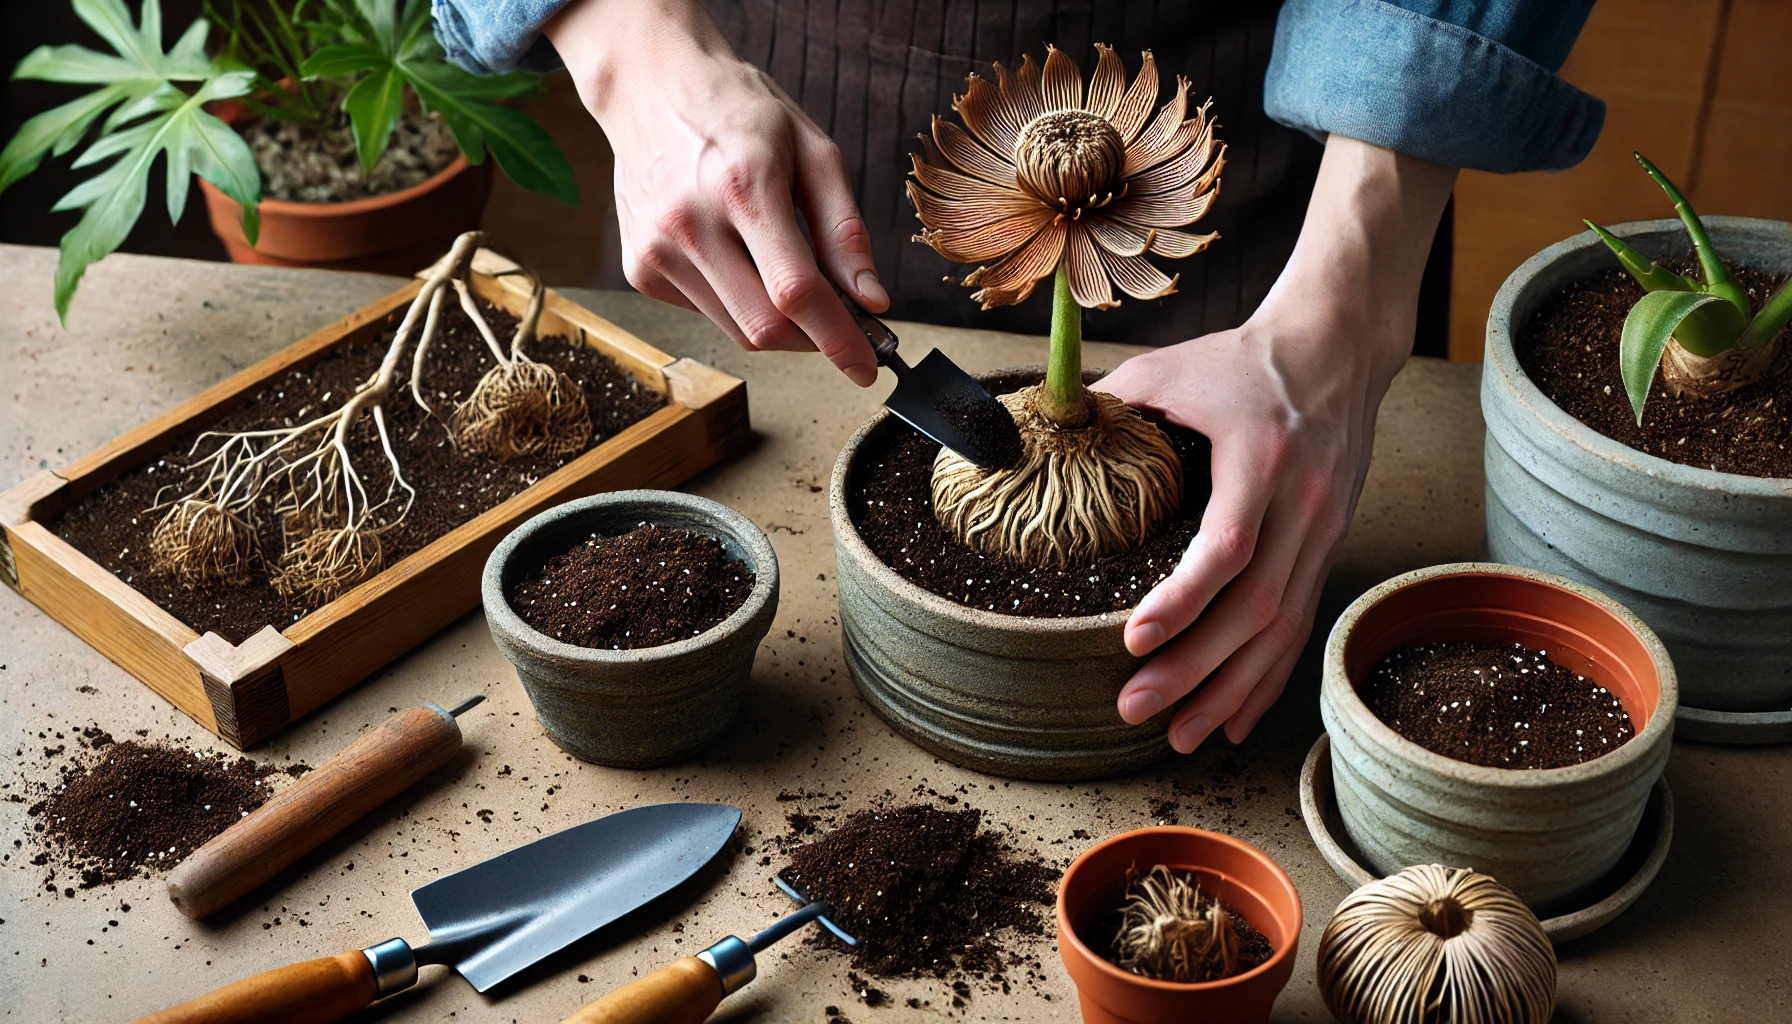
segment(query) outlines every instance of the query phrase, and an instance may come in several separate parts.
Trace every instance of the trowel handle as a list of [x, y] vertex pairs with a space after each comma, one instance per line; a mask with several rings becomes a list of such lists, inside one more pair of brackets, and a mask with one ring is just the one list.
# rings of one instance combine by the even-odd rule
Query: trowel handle
[[722, 981], [715, 968], [696, 957], [683, 957], [592, 1002], [564, 1020], [560, 1024], [701, 1024], [715, 1009], [723, 997]]
[[327, 762], [302, 777], [194, 852], [171, 873], [168, 884], [170, 898], [182, 913], [197, 920], [215, 912], [260, 885], [330, 837], [453, 758], [461, 746], [461, 733], [452, 714], [432, 704], [398, 711]]
[[378, 991], [372, 964], [362, 951], [354, 950], [337, 955], [291, 965], [244, 979], [180, 1005], [141, 1018], [134, 1024], [326, 1024], [346, 1017], [372, 1004]]

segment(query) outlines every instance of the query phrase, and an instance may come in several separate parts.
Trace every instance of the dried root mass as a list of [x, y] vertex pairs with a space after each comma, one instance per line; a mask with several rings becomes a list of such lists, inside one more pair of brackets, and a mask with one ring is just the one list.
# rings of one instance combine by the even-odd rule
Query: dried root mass
[[248, 581], [261, 561], [260, 538], [253, 524], [235, 512], [209, 500], [198, 498], [187, 498], [175, 501], [151, 533], [151, 550], [156, 570], [171, 575], [187, 587], [216, 582], [238, 584]]
[[1158, 980], [1185, 983], [1207, 982], [1230, 977], [1247, 968], [1241, 956], [1241, 941], [1228, 909], [1218, 898], [1203, 895], [1199, 886], [1189, 875], [1157, 864], [1146, 874], [1129, 873], [1119, 929], [1113, 944], [1119, 966], [1135, 974]]
[[361, 522], [333, 528], [309, 526], [289, 530], [286, 544], [278, 565], [270, 572], [270, 584], [284, 597], [298, 602], [321, 603], [331, 600], [376, 574], [383, 566], [383, 547], [379, 529]]
[[1042, 387], [1034, 386], [1000, 397], [1018, 424], [1026, 452], [1020, 463], [1005, 470], [987, 470], [944, 448], [934, 463], [932, 494], [935, 513], [941, 525], [969, 548], [1031, 566], [1061, 568], [1084, 564], [1138, 546], [1179, 509], [1183, 483], [1181, 462], [1165, 434], [1113, 395], [1088, 391], [1094, 412], [1087, 426], [1069, 429], [1056, 426], [1039, 408]]
[[508, 460], [534, 454], [562, 457], [584, 450], [592, 435], [592, 423], [582, 391], [569, 377], [541, 363], [519, 359], [500, 366], [481, 379], [472, 394], [451, 415], [449, 428], [461, 450]]

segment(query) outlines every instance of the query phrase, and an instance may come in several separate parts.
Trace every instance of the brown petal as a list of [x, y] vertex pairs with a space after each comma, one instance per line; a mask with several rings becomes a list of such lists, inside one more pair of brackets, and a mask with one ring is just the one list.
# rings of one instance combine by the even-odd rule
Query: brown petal
[[1166, 228], [1155, 230], [1150, 249], [1150, 253], [1171, 258], [1183, 258], [1199, 253], [1220, 237], [1217, 232], [1201, 235]]
[[1012, 154], [1022, 126], [1012, 105], [1008, 103], [995, 86], [980, 76], [973, 73], [967, 77], [966, 94], [953, 99], [953, 109], [957, 111], [968, 129], [989, 148], [997, 153]]
[[1203, 216], [1219, 192], [1217, 182], [1214, 188], [1203, 193], [1163, 194], [1144, 196], [1126, 196], [1107, 207], [1104, 212], [1115, 219], [1141, 226], [1157, 228], [1173, 228], [1191, 223]]
[[963, 129], [952, 123], [936, 116], [933, 120], [933, 137], [936, 145], [948, 163], [957, 170], [1009, 188], [1017, 187], [1014, 165], [987, 150]]
[[1045, 206], [1035, 198], [1015, 190], [1004, 189], [984, 182], [988, 193], [969, 199], [947, 198], [931, 193], [912, 181], [906, 183], [911, 199], [924, 226], [930, 230], [960, 231], [975, 228], [1017, 215], [1039, 211], [1057, 212], [1052, 208]]
[[[1129, 176], [1156, 164], [1181, 150], [1170, 148], [1178, 133], [1183, 130], [1189, 84], [1186, 78], [1178, 76], [1176, 93], [1160, 110], [1148, 126], [1126, 146], [1127, 157], [1125, 173]], [[1194, 140], [1192, 135], [1183, 142], [1184, 147]]]
[[1142, 65], [1138, 75], [1132, 83], [1115, 112], [1110, 119], [1124, 142], [1131, 143], [1145, 124], [1147, 117], [1156, 101], [1159, 85], [1158, 76], [1152, 52], [1148, 50], [1142, 52]]
[[[944, 227], [931, 223], [926, 213], [922, 214], [924, 229], [916, 238], [955, 263], [973, 264], [1006, 257], [1059, 216], [1056, 211], [1033, 203], [1022, 212], [975, 224], [960, 224]], [[907, 186], [911, 201], [923, 210], [930, 197], [911, 181]]]
[[1068, 221], [1057, 217], [1018, 251], [995, 265], [981, 268], [965, 279], [966, 285], [979, 285], [982, 289], [972, 295], [986, 308], [1017, 303], [1030, 295], [1036, 281], [1053, 273], [1063, 257]]
[[1125, 89], [1125, 72], [1123, 63], [1114, 50], [1103, 43], [1097, 43], [1098, 64], [1091, 81], [1085, 110], [1098, 116], [1111, 119], [1122, 101]]
[[1003, 97], [1015, 110], [1017, 119], [1023, 127], [1045, 112], [1040, 90], [1039, 68], [1030, 54], [1025, 54], [1018, 73], [1011, 73], [999, 63], [995, 65], [999, 78], [999, 89]]
[[912, 173], [925, 190], [943, 199], [954, 201], [990, 201], [1015, 195], [1025, 195], [1016, 190], [993, 184], [978, 178], [962, 174], [947, 167], [930, 164], [924, 161], [920, 154], [911, 153]]
[[1118, 256], [1096, 249], [1105, 270], [1125, 293], [1137, 299], [1146, 300], [1161, 298], [1174, 293], [1179, 276], [1175, 278], [1167, 276], [1142, 256]]
[[1097, 243], [1115, 255], [1130, 256], [1142, 255], [1151, 248], [1157, 229], [1130, 224], [1115, 220], [1104, 213], [1097, 213], [1084, 217], [1084, 222]]
[[1084, 308], [1105, 309], [1117, 306], [1101, 256], [1088, 231], [1078, 224], [1072, 226], [1069, 232], [1065, 263], [1071, 292], [1077, 303]]
[[[1187, 189], [1202, 177], [1214, 152], [1213, 129], [1218, 125], [1214, 120], [1200, 123], [1192, 141], [1172, 159], [1168, 159], [1147, 170], [1140, 167], [1140, 173], [1127, 179], [1128, 194], [1149, 194]], [[1197, 121], [1184, 122], [1185, 128]], [[1223, 144], [1220, 148], [1223, 155]]]
[[1048, 54], [1044, 69], [1042, 83], [1045, 112], [1083, 109], [1082, 82], [1080, 70], [1074, 61], [1054, 46], [1048, 45]]

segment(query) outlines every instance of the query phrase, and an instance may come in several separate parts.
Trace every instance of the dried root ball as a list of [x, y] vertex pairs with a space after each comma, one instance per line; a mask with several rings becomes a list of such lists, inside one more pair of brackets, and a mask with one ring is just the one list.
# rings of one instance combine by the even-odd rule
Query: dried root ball
[[1023, 460], [1008, 469], [987, 470], [944, 448], [935, 460], [931, 491], [936, 517], [953, 536], [972, 549], [1030, 566], [1061, 568], [1080, 565], [1141, 545], [1179, 507], [1183, 483], [1181, 462], [1164, 433], [1113, 395], [1089, 391], [1093, 412], [1088, 425], [1072, 429], [1056, 427], [1037, 407], [1042, 387], [1034, 386], [1000, 397], [1018, 425], [1024, 446]]
[[1157, 864], [1146, 874], [1129, 873], [1122, 910], [1121, 924], [1114, 943], [1118, 966], [1133, 973], [1157, 980], [1184, 983], [1208, 982], [1230, 977], [1241, 970], [1240, 940], [1228, 909], [1216, 898], [1203, 897], [1198, 884], [1188, 875]]
[[481, 379], [471, 395], [453, 412], [449, 426], [461, 450], [506, 459], [541, 453], [556, 458], [581, 451], [591, 439], [592, 425], [583, 393], [574, 381], [547, 365], [519, 358], [495, 368]]
[[279, 594], [287, 599], [308, 603], [328, 602], [379, 572], [383, 565], [383, 546], [378, 530], [360, 525], [289, 531], [289, 541], [278, 565], [270, 574], [270, 583]]
[[177, 501], [151, 532], [150, 551], [155, 568], [189, 587], [211, 582], [241, 584], [248, 581], [261, 556], [259, 535], [251, 523], [235, 513], [211, 501], [190, 498]]
[[1491, 877], [1468, 870], [1425, 864], [1358, 888], [1341, 903], [1322, 935], [1318, 956], [1319, 985], [1329, 1010], [1346, 1024], [1545, 1024], [1554, 1010], [1557, 968], [1553, 947], [1536, 916], [1517, 896]]

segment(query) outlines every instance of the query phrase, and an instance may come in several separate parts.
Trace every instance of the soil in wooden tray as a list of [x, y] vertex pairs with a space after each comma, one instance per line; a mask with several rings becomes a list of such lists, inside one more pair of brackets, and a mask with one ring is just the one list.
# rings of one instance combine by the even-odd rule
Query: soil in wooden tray
[[714, 627], [742, 606], [755, 584], [755, 575], [742, 561], [730, 558], [718, 540], [697, 532], [646, 525], [616, 537], [596, 535], [553, 557], [520, 581], [508, 598], [521, 619], [544, 635], [580, 647], [619, 650], [652, 647], [688, 639]]
[[[1623, 323], [1644, 290], [1622, 271], [1615, 269], [1568, 285], [1544, 301], [1520, 332], [1516, 353], [1525, 372], [1541, 391], [1562, 409], [1596, 431], [1633, 448], [1676, 463], [1749, 476], [1792, 479], [1792, 338], [1784, 330], [1780, 336], [1781, 354], [1763, 380], [1729, 392], [1705, 397], [1674, 395], [1658, 374], [1647, 399], [1642, 427], [1637, 424], [1620, 376], [1619, 347]], [[1731, 264], [1733, 275], [1744, 286], [1757, 309], [1784, 277]], [[1679, 273], [1697, 273], [1691, 259], [1661, 262]]]
[[1617, 749], [1635, 736], [1635, 728], [1619, 699], [1601, 685], [1554, 662], [1545, 650], [1531, 650], [1520, 644], [1494, 644], [1470, 641], [1450, 641], [1407, 645], [1380, 659], [1358, 689], [1370, 711], [1402, 736], [1440, 755], [1482, 766], [1521, 769], [1558, 768], [1582, 763]]
[[[248, 584], [187, 587], [151, 568], [150, 535], [162, 512], [145, 511], [192, 486], [184, 470], [193, 460], [188, 455], [201, 430], [177, 436], [165, 456], [133, 470], [79, 501], [51, 527], [64, 539], [198, 632], [215, 631], [230, 643], [240, 643], [270, 623], [280, 629], [316, 609], [280, 596], [261, 571]], [[443, 426], [418, 408], [404, 384], [384, 403], [391, 437], [406, 478], [418, 492], [406, 519], [381, 537], [387, 567], [520, 492], [576, 457], [531, 456], [508, 461], [455, 451]], [[372, 341], [341, 348], [284, 374], [210, 428], [223, 432], [291, 426], [341, 403], [374, 373], [392, 338], [388, 330]], [[563, 336], [542, 336], [526, 348], [530, 357], [568, 375], [583, 389], [594, 429], [589, 449], [666, 405], [666, 396], [636, 380], [603, 352]], [[445, 416], [494, 364], [489, 350], [457, 303], [445, 303], [425, 374], [426, 391]], [[370, 416], [363, 416], [350, 435], [350, 452], [370, 494], [383, 495], [390, 475]], [[275, 558], [283, 548], [277, 516], [263, 515], [258, 525], [264, 557]], [[482, 301], [482, 312], [499, 338], [508, 340], [517, 318]], [[213, 451], [217, 439], [207, 438], [198, 455]]]
[[945, 810], [926, 805], [910, 806], [854, 813], [838, 828], [791, 850], [781, 877], [805, 897], [829, 902], [836, 922], [860, 941], [852, 951], [855, 967], [877, 976], [954, 978], [993, 974], [1023, 959], [1010, 950], [1016, 937], [1043, 935], [1042, 908], [1050, 903], [1057, 874], [1035, 857], [1010, 849], [997, 832], [982, 830], [981, 810]]
[[1125, 903], [1132, 892], [1130, 885], [1121, 889], [1111, 910], [1077, 932], [1090, 948], [1123, 970], [1153, 979], [1189, 983], [1214, 982], [1249, 972], [1269, 960], [1275, 954], [1272, 944], [1226, 901], [1217, 899], [1198, 887], [1198, 878], [1193, 873], [1165, 868], [1166, 875], [1184, 882], [1195, 890], [1197, 917], [1204, 918], [1216, 902], [1230, 925], [1232, 957], [1230, 968], [1222, 967], [1223, 957], [1216, 951], [1203, 958], [1194, 949], [1179, 966], [1189, 977], [1177, 977], [1168, 967], [1178, 959], [1163, 948], [1175, 939], [1169, 934], [1159, 934], [1153, 948], [1126, 944], [1126, 932], [1132, 924], [1124, 915]]
[[[1183, 464], [1184, 492], [1179, 512], [1160, 527], [1155, 536], [1137, 548], [1070, 569], [1032, 568], [975, 551], [958, 542], [939, 523], [934, 514], [931, 491], [932, 467], [940, 446], [893, 418], [867, 440], [847, 484], [848, 512], [870, 551], [905, 579], [964, 606], [1020, 616], [1070, 617], [1128, 610], [1176, 567], [1197, 529], [1210, 492], [1210, 443], [1201, 434], [1171, 425], [1162, 426]], [[1035, 379], [1017, 376], [987, 385], [994, 394], [1006, 393], [1034, 383]]]

